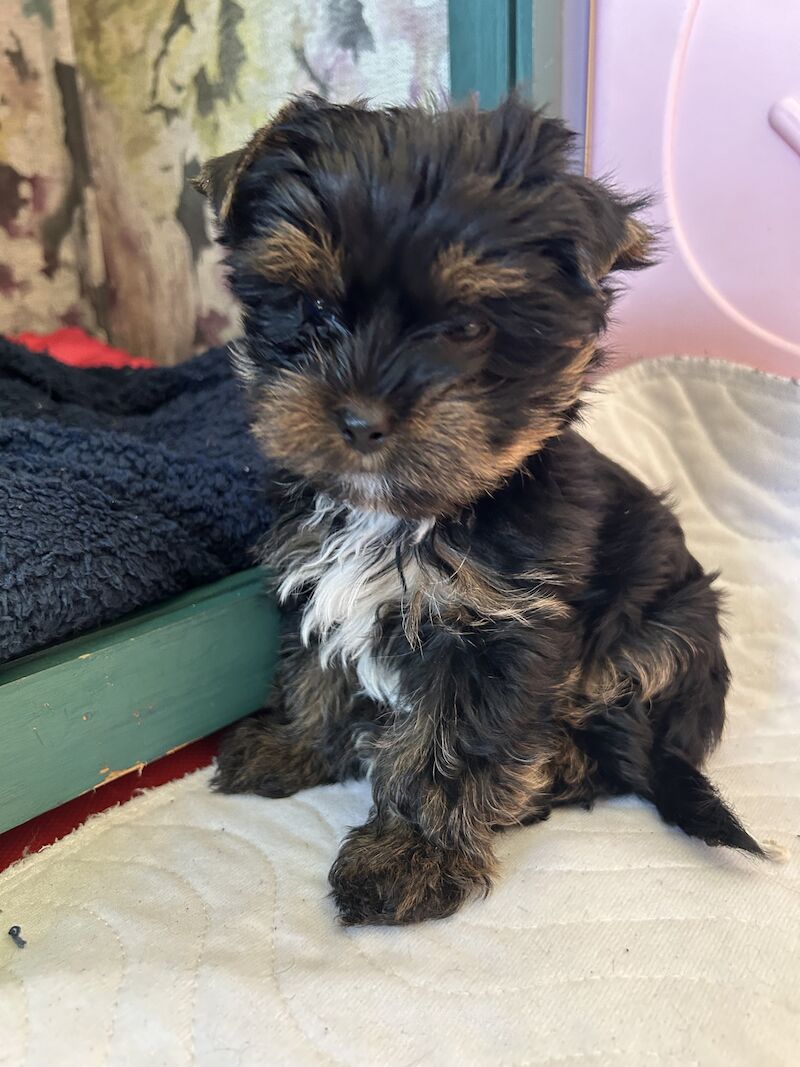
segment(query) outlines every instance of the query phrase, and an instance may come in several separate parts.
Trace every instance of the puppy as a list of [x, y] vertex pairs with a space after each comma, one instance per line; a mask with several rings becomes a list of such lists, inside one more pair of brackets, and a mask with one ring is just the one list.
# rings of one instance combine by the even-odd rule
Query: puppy
[[282, 797], [311, 786], [367, 775], [375, 802], [366, 824], [349, 832], [329, 875], [334, 897], [345, 924], [406, 923], [451, 915], [470, 895], [487, 892], [495, 873], [494, 835], [502, 829], [545, 819], [554, 806], [631, 792], [653, 803], [666, 821], [706, 842], [764, 854], [699, 769], [722, 732], [728, 679], [713, 582], [688, 551], [678, 522], [665, 502], [588, 444], [574, 428], [587, 378], [599, 363], [615, 273], [648, 265], [652, 239], [635, 214], [644, 205], [567, 169], [571, 136], [563, 125], [513, 99], [491, 112], [341, 107], [310, 96], [291, 103], [243, 149], [206, 165], [198, 183], [215, 205], [234, 292], [243, 308], [244, 339], [235, 348], [236, 367], [249, 389], [255, 437], [275, 467], [280, 518], [263, 552], [286, 616], [282, 668], [269, 713], [240, 723], [222, 745], [215, 782], [218, 790]]

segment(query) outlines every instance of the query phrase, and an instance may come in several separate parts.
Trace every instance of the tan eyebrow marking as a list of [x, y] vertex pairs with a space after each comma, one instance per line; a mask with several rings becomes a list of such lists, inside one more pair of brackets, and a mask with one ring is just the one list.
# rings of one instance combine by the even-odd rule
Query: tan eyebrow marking
[[457, 243], [441, 251], [434, 262], [434, 279], [455, 299], [469, 302], [488, 297], [500, 297], [524, 290], [527, 286], [527, 277], [524, 271], [520, 268], [487, 261], [481, 262], [475, 254], [466, 250], [463, 244]]
[[328, 295], [339, 295], [343, 290], [341, 271], [341, 256], [333, 246], [330, 235], [322, 232], [312, 236], [288, 222], [281, 222], [264, 238], [259, 240], [251, 254], [252, 265], [269, 280], [277, 282], [291, 282], [302, 289], [312, 292], [321, 292]]

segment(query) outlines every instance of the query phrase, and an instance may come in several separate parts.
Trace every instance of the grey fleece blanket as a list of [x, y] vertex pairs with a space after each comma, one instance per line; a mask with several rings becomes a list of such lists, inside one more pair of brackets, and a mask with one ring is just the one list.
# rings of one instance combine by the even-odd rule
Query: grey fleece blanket
[[262, 488], [267, 473], [247, 431], [247, 413], [224, 349], [214, 349], [181, 366], [148, 370], [74, 369], [0, 338], [0, 663], [120, 618], [128, 612], [252, 564], [251, 548], [269, 524], [270, 516]]

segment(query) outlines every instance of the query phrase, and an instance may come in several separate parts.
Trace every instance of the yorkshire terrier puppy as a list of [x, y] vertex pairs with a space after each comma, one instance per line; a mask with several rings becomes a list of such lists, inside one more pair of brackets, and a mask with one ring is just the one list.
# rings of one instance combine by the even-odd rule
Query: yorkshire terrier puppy
[[215, 205], [233, 289], [243, 309], [244, 338], [234, 349], [237, 368], [249, 390], [255, 436], [274, 466], [280, 518], [263, 552], [285, 611], [285, 647], [271, 710], [236, 726], [221, 747], [215, 787], [278, 798], [315, 785], [368, 775], [375, 802], [367, 822], [348, 834], [329, 875], [334, 897], [344, 923], [405, 923], [451, 915], [468, 896], [487, 891], [495, 873], [494, 834], [503, 829], [545, 819], [554, 806], [631, 792], [653, 803], [665, 821], [708, 843], [766, 854], [715, 792], [700, 767], [722, 732], [728, 678], [713, 582], [688, 551], [678, 521], [664, 501], [586, 442], [574, 428], [587, 375], [598, 365], [615, 272], [647, 266], [652, 238], [635, 214], [644, 204], [568, 169], [569, 131], [515, 99], [490, 112], [337, 106], [309, 96], [290, 103], [242, 149], [207, 165], [197, 183]]

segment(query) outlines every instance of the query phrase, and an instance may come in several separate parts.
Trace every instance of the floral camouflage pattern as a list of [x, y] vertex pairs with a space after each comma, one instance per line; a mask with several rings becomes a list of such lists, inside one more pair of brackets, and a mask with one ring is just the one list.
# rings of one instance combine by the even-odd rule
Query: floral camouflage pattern
[[225, 288], [206, 204], [186, 181], [199, 171], [200, 161], [239, 145], [292, 93], [312, 89], [338, 101], [363, 96], [385, 103], [445, 96], [447, 85], [447, 0], [91, 0], [4, 0], [0, 17], [0, 330], [50, 330], [67, 323], [106, 333], [113, 344], [164, 363], [178, 361], [197, 349], [230, 338], [236, 331], [236, 314]]

